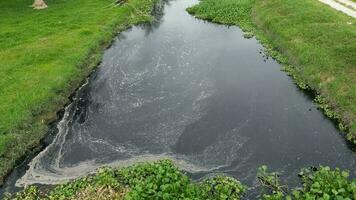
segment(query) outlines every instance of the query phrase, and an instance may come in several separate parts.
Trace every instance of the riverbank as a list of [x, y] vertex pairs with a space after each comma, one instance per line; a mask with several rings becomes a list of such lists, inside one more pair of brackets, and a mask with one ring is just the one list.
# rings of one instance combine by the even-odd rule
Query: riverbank
[[147, 22], [152, 20], [152, 12], [154, 0], [129, 0], [124, 5], [119, 5], [107, 0], [46, 1], [49, 7], [44, 10], [34, 10], [28, 6], [32, 1], [15, 0], [0, 2], [0, 78], [0, 114], [0, 185], [6, 175], [16, 164], [20, 160], [30, 152], [39, 147], [41, 139], [45, 136], [48, 124], [56, 119], [56, 112], [62, 108], [68, 102], [68, 98], [97, 65], [101, 59], [102, 51], [111, 43], [112, 39], [118, 32], [134, 24]]
[[346, 137], [351, 143], [356, 144], [356, 28], [356, 20], [335, 10], [328, 6], [313, 0], [273, 0], [269, 1], [255, 0], [223, 0], [219, 1], [209, 0], [202, 0], [200, 4], [188, 9], [189, 12], [199, 18], [218, 23], [240, 26], [246, 32], [246, 38], [253, 33], [264, 44], [269, 54], [285, 66], [285, 70], [291, 75], [302, 89], [311, 90], [317, 93], [316, 101], [325, 112], [328, 117], [340, 122], [339, 127], [342, 131], [347, 132]]
[[[60, 185], [56, 185], [51, 188], [39, 188], [35, 186], [31, 186], [14, 195], [9, 194], [5, 200], [15, 199], [18, 200], [36, 199], [51, 200], [72, 199], [79, 200], [94, 200], [98, 199], [102, 200], [121, 199], [131, 200], [152, 199], [170, 199], [218, 200], [241, 199], [250, 192], [245, 185], [233, 178], [221, 174], [208, 177], [201, 181], [197, 182], [193, 181], [170, 160], [162, 160], [151, 163], [140, 163], [132, 166], [117, 169], [107, 168], [99, 170], [96, 174], [82, 178]], [[355, 199], [356, 179], [350, 180], [348, 172], [337, 169], [331, 169], [327, 167], [320, 167], [311, 169], [303, 169], [299, 174], [302, 187], [294, 188], [289, 187], [280, 182], [278, 173], [269, 171], [266, 166], [261, 166], [258, 171], [256, 177], [259, 183], [258, 189], [261, 191], [259, 199], [269, 200], [278, 199]]]

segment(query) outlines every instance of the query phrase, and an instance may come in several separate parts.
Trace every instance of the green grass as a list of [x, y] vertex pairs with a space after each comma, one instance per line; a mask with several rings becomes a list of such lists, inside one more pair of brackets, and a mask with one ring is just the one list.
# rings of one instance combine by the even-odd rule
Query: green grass
[[74, 91], [100, 60], [103, 48], [107, 46], [116, 33], [130, 25], [151, 20], [151, 11], [155, 0], [130, 0], [122, 6], [115, 7], [112, 0], [46, 0], [48, 8], [44, 10], [35, 10], [29, 7], [34, 0], [13, 0], [0, 2], [0, 117], [0, 183], [4, 175], [15, 165], [16, 161], [31, 149], [38, 146], [40, 140], [45, 134], [48, 122], [55, 120], [55, 114], [68, 100], [68, 96]]
[[347, 139], [356, 144], [356, 20], [333, 9], [326, 5], [314, 0], [221, 0], [217, 1], [213, 0], [202, 0], [198, 5], [188, 9], [188, 12], [200, 18], [215, 22], [239, 26], [244, 30], [248, 32], [254, 32], [259, 40], [266, 46], [268, 52], [279, 61], [286, 66], [287, 70], [296, 80], [302, 88], [311, 88], [321, 94], [322, 102], [318, 96], [318, 102], [326, 103], [321, 106], [327, 115], [342, 122], [341, 128], [348, 129]]

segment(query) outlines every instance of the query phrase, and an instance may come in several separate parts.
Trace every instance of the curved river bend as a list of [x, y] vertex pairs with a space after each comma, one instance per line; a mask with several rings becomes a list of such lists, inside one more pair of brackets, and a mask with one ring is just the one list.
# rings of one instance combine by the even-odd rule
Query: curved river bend
[[[33, 183], [48, 184], [59, 183], [88, 173], [103, 165], [120, 166], [147, 160], [155, 160], [168, 157], [174, 160], [196, 179], [212, 173], [221, 172], [234, 176], [244, 183], [250, 185], [255, 183], [256, 169], [263, 164], [282, 173], [282, 180], [295, 183], [300, 168], [315, 165], [326, 165], [350, 170], [352, 176], [355, 176], [356, 156], [348, 147], [338, 131], [330, 120], [326, 119], [309, 98], [299, 90], [285, 73], [280, 71], [281, 65], [261, 53], [262, 47], [255, 39], [244, 39], [242, 31], [238, 28], [213, 24], [196, 19], [184, 10], [198, 1], [179, 0], [167, 3], [162, 18], [155, 24], [134, 27], [120, 34], [112, 46], [105, 52], [103, 61], [98, 69], [79, 90], [72, 104], [66, 109], [64, 118], [58, 124], [59, 131], [53, 143], [33, 159], [25, 175], [17, 181], [17, 185]], [[250, 198], [258, 194], [252, 193]]]

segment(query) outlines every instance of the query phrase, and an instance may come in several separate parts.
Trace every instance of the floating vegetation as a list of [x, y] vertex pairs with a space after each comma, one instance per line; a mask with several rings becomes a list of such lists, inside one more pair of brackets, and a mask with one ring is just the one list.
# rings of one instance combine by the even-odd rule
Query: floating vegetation
[[251, 32], [247, 32], [243, 34], [243, 37], [247, 39], [253, 38], [254, 36], [255, 35]]

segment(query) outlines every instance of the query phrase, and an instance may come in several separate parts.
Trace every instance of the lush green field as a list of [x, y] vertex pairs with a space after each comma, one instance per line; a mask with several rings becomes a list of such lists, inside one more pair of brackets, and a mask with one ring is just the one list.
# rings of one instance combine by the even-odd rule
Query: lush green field
[[[149, 200], [153, 199], [160, 200], [238, 200], [249, 191], [246, 186], [235, 179], [224, 175], [218, 175], [207, 178], [199, 182], [193, 181], [188, 177], [169, 160], [164, 160], [153, 163], [143, 163], [120, 169], [103, 169], [95, 175], [83, 178], [61, 185], [56, 186], [51, 189], [39, 189], [32, 185], [16, 195], [11, 195], [6, 199], [19, 200], [62, 200], [66, 199], [71, 200], [110, 200], [114, 199], [121, 200]], [[350, 180], [348, 172], [337, 169], [331, 169], [327, 167], [320, 167], [314, 170], [306, 169], [302, 169], [299, 175], [301, 179], [302, 187], [296, 188], [290, 188], [278, 179], [278, 172], [269, 172], [266, 166], [261, 166], [256, 175], [260, 187], [261, 199], [268, 200], [305, 200], [320, 199], [329, 200], [340, 199], [347, 200], [356, 199], [356, 179]]]
[[154, 0], [130, 0], [122, 6], [115, 6], [114, 0], [46, 0], [48, 8], [44, 10], [35, 10], [29, 7], [34, 0], [12, 0], [8, 1], [0, 1], [0, 112], [0, 180], [14, 165], [19, 158], [27, 153], [29, 149], [36, 147], [45, 133], [47, 123], [55, 118], [55, 114], [68, 100], [67, 98], [96, 65], [100, 61], [101, 51], [111, 40], [116, 33], [129, 25], [151, 20], [151, 12]]
[[286, 66], [286, 70], [293, 76], [301, 87], [305, 89], [309, 87], [322, 94], [315, 99], [325, 111], [328, 117], [337, 119], [342, 122], [339, 128], [348, 129], [347, 138], [351, 141], [356, 144], [356, 20], [330, 8], [330, 7], [314, 0], [221, 0], [217, 1], [213, 0], [202, 0], [200, 4], [188, 9], [189, 12], [200, 18], [215, 22], [233, 25], [237, 25], [249, 32], [254, 32], [274, 57]]

